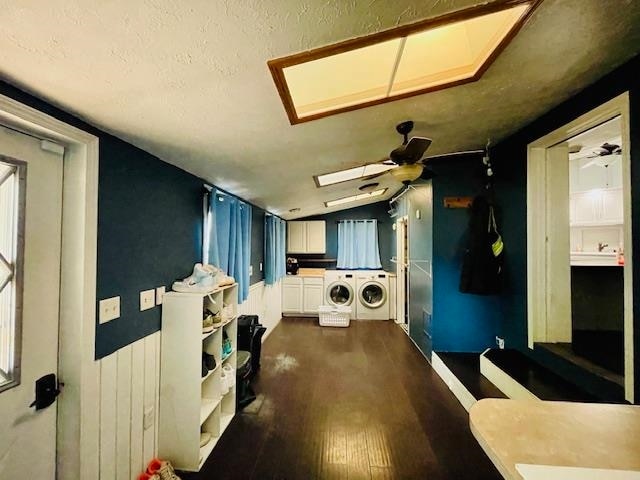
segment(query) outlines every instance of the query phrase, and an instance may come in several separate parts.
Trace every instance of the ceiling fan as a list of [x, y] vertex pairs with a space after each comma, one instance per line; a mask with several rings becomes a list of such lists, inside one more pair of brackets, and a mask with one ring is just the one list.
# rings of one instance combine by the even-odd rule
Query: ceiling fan
[[595, 165], [606, 168], [613, 163], [617, 161], [622, 152], [621, 147], [616, 144], [610, 144], [606, 142], [600, 146], [593, 150], [592, 154], [577, 158], [576, 160], [588, 159], [592, 159], [591, 161], [579, 167], [582, 169]]
[[435, 176], [434, 172], [425, 165], [427, 161], [434, 158], [484, 153], [484, 150], [477, 150], [454, 152], [426, 157], [422, 157], [433, 141], [428, 138], [416, 136], [409, 138], [409, 134], [413, 130], [414, 122], [409, 120], [401, 123], [396, 126], [396, 131], [403, 136], [403, 143], [389, 154], [388, 158], [379, 162], [385, 165], [397, 165], [397, 167], [366, 177], [365, 180], [369, 180], [380, 177], [387, 174], [391, 175], [399, 181], [406, 185], [419, 178], [427, 180]]

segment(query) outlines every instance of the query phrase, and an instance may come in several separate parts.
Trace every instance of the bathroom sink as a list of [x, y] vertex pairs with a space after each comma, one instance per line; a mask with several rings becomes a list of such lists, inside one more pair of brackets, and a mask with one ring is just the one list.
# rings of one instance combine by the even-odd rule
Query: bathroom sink
[[571, 266], [619, 266], [617, 260], [617, 253], [613, 252], [577, 252], [573, 251], [570, 253], [571, 257]]

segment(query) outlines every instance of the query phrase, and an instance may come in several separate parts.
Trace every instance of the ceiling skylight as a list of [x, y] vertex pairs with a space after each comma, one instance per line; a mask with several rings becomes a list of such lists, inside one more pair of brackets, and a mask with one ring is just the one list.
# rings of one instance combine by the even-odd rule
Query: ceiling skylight
[[324, 47], [268, 62], [277, 87], [292, 125], [326, 116], [477, 80], [523, 24], [533, 9], [541, 0], [503, 0], [371, 35]]
[[348, 181], [384, 172], [396, 167], [398, 165], [388, 165], [380, 163], [376, 163], [330, 173], [322, 175], [314, 176], [317, 186], [320, 187]]
[[383, 188], [372, 192], [359, 194], [325, 202], [325, 207], [331, 207], [339, 205], [369, 198], [383, 195], [387, 190], [387, 188]]

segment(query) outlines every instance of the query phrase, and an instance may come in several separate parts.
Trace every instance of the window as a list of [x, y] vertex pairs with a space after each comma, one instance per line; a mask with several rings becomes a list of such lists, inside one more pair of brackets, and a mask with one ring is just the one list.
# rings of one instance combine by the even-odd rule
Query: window
[[26, 164], [0, 156], [0, 391], [5, 390], [19, 384], [20, 380], [20, 345], [22, 294], [22, 264], [23, 254], [24, 218]]
[[337, 268], [342, 269], [380, 269], [381, 266], [378, 243], [378, 239], [377, 220], [345, 220], [339, 221], [338, 228], [338, 251]]

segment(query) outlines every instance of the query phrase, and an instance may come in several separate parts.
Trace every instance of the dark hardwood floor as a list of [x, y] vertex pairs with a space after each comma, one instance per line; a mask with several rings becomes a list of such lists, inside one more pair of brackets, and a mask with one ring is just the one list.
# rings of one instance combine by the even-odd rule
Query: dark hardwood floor
[[252, 413], [242, 413], [236, 416], [199, 474], [181, 474], [184, 480], [259, 479], [426, 479], [477, 480], [501, 478], [470, 432], [467, 413], [399, 327], [391, 322], [354, 322], [346, 329], [320, 328], [315, 319], [289, 319], [284, 319], [264, 343], [262, 357], [262, 370], [254, 382], [255, 393], [262, 394], [262, 405]]

